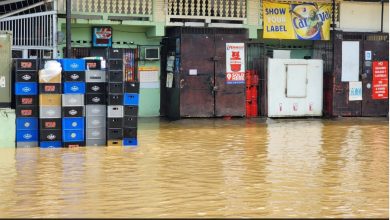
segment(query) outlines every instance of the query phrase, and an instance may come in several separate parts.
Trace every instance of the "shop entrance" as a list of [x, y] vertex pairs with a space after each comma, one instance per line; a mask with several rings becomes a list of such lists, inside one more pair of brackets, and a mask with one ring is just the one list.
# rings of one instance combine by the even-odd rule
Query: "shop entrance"
[[[334, 49], [335, 56], [333, 73], [329, 75], [329, 79], [323, 82], [330, 82], [332, 85], [324, 89], [324, 94], [329, 98], [327, 103], [325, 103], [325, 109], [330, 116], [387, 116], [389, 107], [388, 99], [377, 99], [373, 93], [373, 88], [376, 84], [373, 79], [373, 66], [375, 61], [388, 61], [389, 49], [388, 34], [384, 33], [372, 33], [350, 32], [335, 32]], [[360, 53], [359, 60], [359, 79], [362, 83], [362, 101], [349, 101], [349, 82], [345, 82], [341, 81], [342, 75], [342, 43], [346, 41], [354, 41], [359, 42], [359, 49]], [[386, 82], [381, 82], [382, 86], [388, 84], [388, 77]], [[366, 52], [371, 53], [371, 56], [367, 57]]]
[[[167, 47], [166, 54], [175, 54], [175, 67], [178, 71], [174, 72], [174, 81], [178, 84], [168, 89], [166, 103], [168, 111], [167, 112], [168, 117], [173, 118], [184, 117], [211, 117], [234, 116], [245, 116], [245, 84], [226, 84], [226, 43], [235, 43], [244, 42], [247, 38], [246, 30], [236, 29], [216, 29], [194, 28], [178, 28], [167, 32], [170, 39], [166, 39], [164, 43]], [[175, 88], [178, 96], [179, 102], [174, 100]], [[178, 111], [172, 111], [171, 105], [176, 105]]]
[[372, 86], [375, 86], [373, 80], [373, 62], [378, 61], [388, 61], [389, 53], [389, 46], [388, 42], [384, 41], [379, 41], [380, 35], [376, 35], [371, 36], [376, 38], [370, 40], [366, 39], [363, 46], [365, 51], [371, 51], [372, 57], [372, 62], [367, 62], [367, 61], [363, 63], [362, 86], [362, 92], [363, 97], [362, 106], [362, 116], [384, 116], [388, 114], [388, 99], [373, 99], [373, 90]]

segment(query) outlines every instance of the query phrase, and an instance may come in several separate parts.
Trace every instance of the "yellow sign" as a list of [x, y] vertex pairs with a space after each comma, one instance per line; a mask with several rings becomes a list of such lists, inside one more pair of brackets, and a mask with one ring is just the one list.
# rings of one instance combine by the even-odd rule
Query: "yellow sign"
[[284, 39], [314, 40], [329, 40], [330, 38], [331, 9], [332, 9], [330, 4], [304, 3], [298, 4], [276, 3], [263, 1], [263, 38]]
[[159, 71], [159, 67], [157, 66], [139, 66], [138, 70], [141, 71]]

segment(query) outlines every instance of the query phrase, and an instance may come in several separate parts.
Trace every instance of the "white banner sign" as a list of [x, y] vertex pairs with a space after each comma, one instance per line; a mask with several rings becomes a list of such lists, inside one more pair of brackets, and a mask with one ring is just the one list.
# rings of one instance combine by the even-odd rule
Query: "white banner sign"
[[359, 79], [359, 61], [360, 63], [359, 56], [360, 56], [359, 41], [343, 41], [342, 44], [342, 82], [354, 81], [358, 81]]
[[243, 43], [226, 43], [226, 83], [229, 84], [245, 84], [245, 44]]

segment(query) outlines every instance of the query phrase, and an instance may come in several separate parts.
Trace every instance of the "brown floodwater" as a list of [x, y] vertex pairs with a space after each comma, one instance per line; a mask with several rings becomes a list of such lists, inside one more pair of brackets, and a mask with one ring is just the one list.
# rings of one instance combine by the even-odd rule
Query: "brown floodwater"
[[238, 119], [229, 120], [217, 119], [190, 119], [173, 122], [156, 119], [141, 119], [139, 123], [139, 146], [135, 148], [114, 147], [67, 149], [0, 149], [0, 217], [216, 217], [389, 217], [389, 127], [387, 118], [356, 118], [332, 120], [312, 119], [286, 120], [256, 119], [252, 120]]

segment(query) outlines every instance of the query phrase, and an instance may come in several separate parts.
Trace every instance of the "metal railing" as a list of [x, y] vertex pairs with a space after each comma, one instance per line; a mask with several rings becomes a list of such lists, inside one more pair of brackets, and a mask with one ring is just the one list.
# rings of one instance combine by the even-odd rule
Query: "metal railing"
[[55, 50], [56, 44], [57, 21], [56, 17], [57, 15], [55, 11], [51, 11], [49, 12], [45, 12], [16, 16], [8, 17], [0, 20], [0, 30], [12, 31], [13, 35], [13, 43], [12, 48], [21, 50], [26, 49], [51, 50]]
[[198, 18], [230, 20], [245, 20], [247, 17], [247, 0], [167, 0], [167, 14], [169, 18]]
[[[152, 0], [72, 0], [71, 5], [72, 13], [75, 14], [102, 13], [100, 14], [120, 14], [124, 16], [145, 15], [152, 15], [153, 11], [153, 4]], [[58, 0], [58, 13], [63, 14], [66, 12], [66, 0]]]

